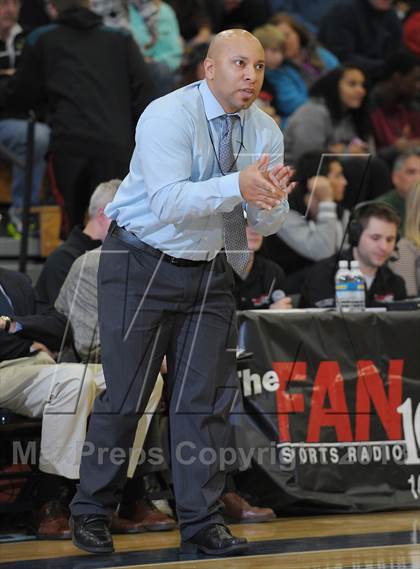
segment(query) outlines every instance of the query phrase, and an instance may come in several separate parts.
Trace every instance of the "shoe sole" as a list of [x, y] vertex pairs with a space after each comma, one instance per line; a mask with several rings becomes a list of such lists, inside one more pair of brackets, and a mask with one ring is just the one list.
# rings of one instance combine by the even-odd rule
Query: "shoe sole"
[[38, 540], [47, 541], [51, 540], [52, 541], [68, 540], [72, 539], [71, 533], [69, 532], [68, 534], [60, 536], [60, 535], [51, 536], [45, 535], [36, 534]]
[[239, 555], [244, 553], [249, 550], [249, 543], [240, 544], [221, 550], [218, 549], [214, 550], [206, 547], [193, 544], [181, 544], [179, 551], [180, 560], [184, 560], [193, 559], [198, 555], [203, 554], [211, 556], [222, 557], [233, 555]]
[[116, 550], [112, 547], [108, 548], [101, 547], [103, 548], [85, 546], [77, 542], [77, 541], [73, 536], [72, 539], [72, 543], [78, 548], [89, 553], [101, 555], [99, 554], [109, 554], [114, 552]]
[[119, 530], [115, 530], [111, 528], [110, 531], [112, 535], [126, 535], [141, 534], [146, 532], [146, 529], [143, 527], [136, 529]]
[[173, 530], [177, 528], [177, 524], [163, 524], [158, 526], [154, 525], [144, 525], [145, 531], [154, 532], [169, 531]]
[[266, 516], [262, 516], [258, 518], [250, 519], [245, 519], [243, 520], [241, 519], [224, 516], [225, 521], [229, 524], [246, 524], [261, 523], [265, 523], [273, 521], [277, 519], [277, 517], [276, 516], [270, 517]]
[[71, 530], [65, 530], [65, 533], [48, 535], [49, 534], [43, 534], [38, 533], [38, 527], [32, 523], [28, 524], [28, 529], [36, 536], [37, 540], [44, 541], [62, 541], [67, 540], [67, 541], [71, 540], [72, 536]]

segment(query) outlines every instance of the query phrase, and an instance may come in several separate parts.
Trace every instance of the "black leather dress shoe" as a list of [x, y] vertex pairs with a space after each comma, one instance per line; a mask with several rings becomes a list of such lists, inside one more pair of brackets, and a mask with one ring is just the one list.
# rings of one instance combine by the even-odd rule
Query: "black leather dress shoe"
[[195, 554], [202, 552], [208, 555], [222, 556], [225, 555], [233, 555], [242, 553], [248, 549], [248, 543], [246, 539], [233, 536], [228, 528], [221, 524], [213, 524], [202, 529], [191, 538], [181, 542], [180, 551], [180, 555], [191, 554]]
[[94, 514], [73, 516], [70, 521], [70, 525], [72, 533], [72, 540], [75, 546], [87, 552], [98, 554], [112, 553], [114, 550], [112, 537], [109, 528], [110, 521], [106, 516]]

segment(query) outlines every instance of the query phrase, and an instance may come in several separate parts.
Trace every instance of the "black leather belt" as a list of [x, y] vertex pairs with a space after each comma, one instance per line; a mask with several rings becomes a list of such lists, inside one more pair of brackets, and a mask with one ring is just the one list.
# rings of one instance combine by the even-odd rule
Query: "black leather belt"
[[142, 251], [144, 251], [157, 258], [177, 266], [190, 267], [208, 264], [210, 261], [198, 260], [192, 260], [173, 257], [167, 254], [166, 254], [142, 241], [134, 234], [123, 228], [119, 227], [115, 221], [110, 224], [109, 235], [117, 238], [128, 245]]

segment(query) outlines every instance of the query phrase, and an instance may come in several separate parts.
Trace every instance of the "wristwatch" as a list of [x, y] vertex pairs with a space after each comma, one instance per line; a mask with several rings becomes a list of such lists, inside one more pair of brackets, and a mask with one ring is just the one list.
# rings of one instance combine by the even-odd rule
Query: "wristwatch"
[[8, 332], [10, 328], [12, 321], [12, 319], [8, 316], [0, 316], [0, 320], [3, 320], [5, 323], [3, 331]]

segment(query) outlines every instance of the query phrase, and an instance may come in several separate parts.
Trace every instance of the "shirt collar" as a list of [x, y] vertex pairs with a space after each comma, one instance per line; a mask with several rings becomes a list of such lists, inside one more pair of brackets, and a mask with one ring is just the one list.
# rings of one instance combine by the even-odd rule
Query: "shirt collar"
[[[20, 25], [16, 23], [12, 28], [6, 41], [6, 48], [9, 53], [15, 53], [15, 49], [14, 42], [17, 36], [23, 31], [21, 26]], [[13, 61], [13, 65], [14, 67], [14, 63]]]
[[1, 291], [4, 295], [6, 299], [10, 305], [13, 310], [14, 308], [11, 299], [3, 286], [0, 283], [0, 293]]
[[17, 35], [19, 35], [23, 30], [21, 26], [17, 23], [11, 28], [7, 42], [13, 42]]
[[[206, 116], [209, 121], [227, 114], [210, 89], [206, 80], [204, 80], [199, 83], [199, 90], [202, 97], [205, 112]], [[242, 125], [244, 118], [244, 110], [241, 110], [236, 113], [231, 113], [239, 116]]]

